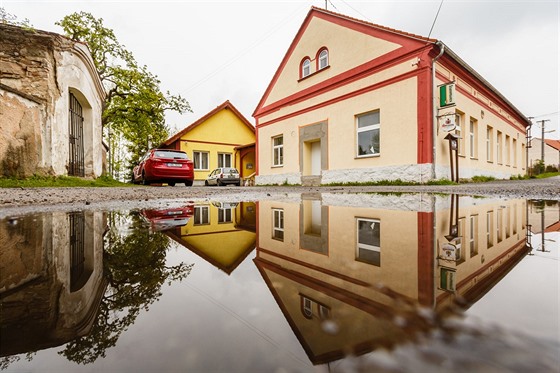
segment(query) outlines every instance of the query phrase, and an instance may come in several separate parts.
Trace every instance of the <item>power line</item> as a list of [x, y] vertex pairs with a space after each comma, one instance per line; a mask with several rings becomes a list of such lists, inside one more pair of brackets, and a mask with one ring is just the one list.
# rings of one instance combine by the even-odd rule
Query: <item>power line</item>
[[340, 0], [346, 5], [357, 13], [366, 20], [370, 22], [371, 23], [373, 23], [369, 18], [358, 10], [351, 6], [347, 1], [343, 0]]
[[223, 64], [216, 68], [216, 69], [199, 80], [185, 90], [185, 94], [190, 92], [204, 83], [216, 75], [221, 71], [232, 64], [239, 59], [245, 55], [250, 51], [259, 45], [271, 36], [282, 27], [286, 23], [292, 19], [295, 14], [299, 12], [302, 8], [308, 6], [304, 2], [303, 6], [298, 7], [295, 11], [288, 16], [284, 18], [281, 22], [264, 34], [264, 36], [256, 41], [248, 47], [240, 52]]
[[533, 118], [538, 118], [546, 116], [548, 116], [560, 113], [560, 111], [555, 111], [557, 112], [551, 112], [553, 113], [544, 114], [530, 117]]

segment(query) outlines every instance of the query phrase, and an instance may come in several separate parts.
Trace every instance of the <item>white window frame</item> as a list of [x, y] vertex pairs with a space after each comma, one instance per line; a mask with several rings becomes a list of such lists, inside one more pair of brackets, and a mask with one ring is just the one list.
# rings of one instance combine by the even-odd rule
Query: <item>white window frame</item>
[[273, 208], [272, 211], [272, 238], [276, 240], [283, 241], [284, 241], [284, 211], [283, 209]]
[[301, 67], [301, 78], [304, 78], [310, 75], [311, 73], [311, 60], [308, 58], [307, 58], [302, 62]]
[[493, 147], [492, 140], [493, 130], [491, 126], [487, 126], [486, 135], [486, 143], [487, 161], [489, 162], [493, 162], [493, 158], [492, 153]]
[[[210, 222], [210, 211], [208, 206], [195, 206], [194, 208], [193, 221], [193, 225], [208, 225]], [[204, 213], [201, 212], [205, 210], [206, 212], [206, 219], [204, 219]]]
[[[380, 133], [380, 124], [381, 120], [380, 115], [380, 111], [378, 110], [365, 113], [356, 116], [355, 122], [356, 134], [356, 157], [360, 158], [376, 156], [380, 156], [380, 138], [381, 140]], [[376, 130], [378, 131], [379, 141], [379, 148], [377, 152], [368, 153], [359, 155], [359, 134], [365, 132], [374, 131]], [[359, 127], [360, 118], [362, 118], [366, 116], [374, 113], [378, 113], [379, 122], [374, 124], [363, 127]]]
[[[195, 166], [194, 170], [205, 170], [205, 171], [209, 170], [209, 153], [204, 151], [193, 151], [193, 162]], [[204, 166], [203, 157], [204, 155], [206, 159], [206, 168], [198, 167], [197, 169], [196, 165]]]
[[218, 167], [227, 167], [231, 168], [232, 166], [232, 158], [233, 158], [231, 153], [218, 153]]
[[328, 51], [327, 49], [323, 49], [319, 54], [318, 61], [318, 70], [320, 70], [326, 68], [328, 65], [329, 58]]
[[380, 256], [381, 234], [381, 230], [379, 230], [379, 246], [370, 245], [365, 243], [360, 242], [359, 232], [360, 234], [359, 228], [360, 222], [365, 222], [373, 224], [380, 224], [380, 219], [362, 218], [356, 218], [356, 256], [357, 260], [370, 264], [377, 266], [381, 266], [381, 262], [380, 257], [378, 264], [367, 261], [361, 258], [359, 254], [360, 250], [366, 250], [379, 253]]
[[[279, 135], [279, 136], [272, 137], [272, 163], [273, 167], [278, 167], [283, 166], [283, 146], [284, 148], [283, 139], [283, 135]], [[282, 143], [283, 144], [275, 144], [276, 139], [281, 139]]]
[[233, 209], [231, 208], [220, 209], [222, 208], [218, 209], [218, 223], [232, 223]]

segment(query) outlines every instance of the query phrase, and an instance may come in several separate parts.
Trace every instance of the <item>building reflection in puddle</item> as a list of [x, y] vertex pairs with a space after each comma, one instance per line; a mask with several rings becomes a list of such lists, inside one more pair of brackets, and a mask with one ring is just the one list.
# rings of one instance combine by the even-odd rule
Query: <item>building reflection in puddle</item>
[[249, 280], [262, 278], [287, 322], [313, 364], [323, 364], [385, 348], [389, 350], [416, 341], [420, 334], [436, 330], [446, 330], [448, 316], [459, 315], [486, 294], [527, 255], [550, 244], [550, 233], [559, 231], [560, 211], [558, 201], [501, 200], [454, 196], [414, 195], [385, 195], [305, 194], [281, 201], [190, 203], [175, 207], [127, 212], [96, 212], [48, 213], [5, 220], [0, 225], [0, 239], [4, 244], [0, 264], [1, 335], [0, 356], [5, 357], [66, 344], [59, 353], [74, 363], [93, 363], [115, 346], [120, 334], [136, 322], [137, 316], [161, 296], [163, 283], [180, 282], [190, 274], [193, 264], [181, 263], [170, 267], [166, 262], [166, 256], [172, 240], [229, 276], [253, 253], [256, 268]]
[[2, 369], [18, 358], [9, 359], [12, 355], [31, 352], [67, 344], [60, 352], [67, 360], [87, 365], [104, 357], [107, 349], [114, 347], [122, 332], [134, 323], [141, 310], [147, 311], [149, 306], [161, 296], [161, 286], [167, 282], [184, 280], [190, 273], [193, 264], [182, 263], [169, 267], [165, 263], [169, 240], [166, 236], [154, 234], [148, 229], [138, 213], [79, 211], [75, 212], [58, 212], [28, 215], [3, 221], [0, 225], [0, 239], [4, 244], [0, 254], [0, 304], [2, 311], [0, 315], [1, 334], [0, 356], [5, 357], [0, 363]]
[[[437, 327], [433, 320], [457, 313], [458, 308], [468, 307], [485, 294], [531, 250], [526, 222], [529, 210], [525, 200], [491, 200], [452, 196], [428, 196], [419, 194], [409, 196], [363, 197], [364, 203], [356, 203], [356, 207], [344, 206], [344, 196], [318, 195], [303, 196], [301, 203], [261, 201], [258, 207], [258, 248], [254, 261], [290, 325], [312, 362], [318, 364], [334, 361], [350, 354], [359, 355], [381, 347], [388, 347], [414, 339], [418, 332]], [[431, 309], [428, 318], [424, 312]]]
[[165, 234], [200, 257], [226, 273], [231, 274], [244, 259], [255, 249], [256, 235], [256, 203], [252, 202], [229, 203], [223, 202], [215, 202], [192, 205], [193, 212], [192, 216], [186, 224], [166, 230]]
[[6, 224], [0, 224], [0, 240], [3, 244], [0, 265], [0, 292], [2, 308], [1, 317], [1, 356], [5, 356], [57, 346], [89, 333], [92, 329], [101, 299], [107, 287], [107, 283], [103, 270], [103, 234], [106, 228], [106, 214], [99, 212], [74, 212], [31, 215], [11, 220]]

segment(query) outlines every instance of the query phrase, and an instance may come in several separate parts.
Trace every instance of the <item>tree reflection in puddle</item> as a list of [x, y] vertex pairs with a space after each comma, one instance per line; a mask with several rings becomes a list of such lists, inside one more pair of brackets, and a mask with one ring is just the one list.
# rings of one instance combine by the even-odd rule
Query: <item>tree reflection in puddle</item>
[[[34, 351], [62, 345], [58, 352], [69, 361], [96, 366], [104, 358], [122, 370], [142, 366], [142, 361], [117, 361], [106, 353], [111, 350], [128, 357], [132, 348], [145, 352], [147, 344], [164, 356], [169, 348], [173, 357], [158, 361], [158, 368], [179, 367], [190, 370], [211, 370], [228, 365], [230, 371], [283, 369], [287, 370], [372, 371], [526, 370], [551, 371], [558, 367], [558, 341], [553, 332], [532, 333], [522, 326], [524, 316], [537, 306], [544, 316], [541, 327], [558, 325], [558, 305], [554, 303], [554, 283], [559, 271], [539, 266], [552, 283], [550, 291], [538, 299], [539, 305], [527, 305], [507, 288], [507, 296], [514, 306], [507, 308], [490, 298], [500, 298], [499, 285], [512, 281], [520, 292], [530, 278], [515, 278], [516, 267], [539, 255], [558, 261], [558, 201], [495, 200], [453, 196], [311, 194], [256, 202], [203, 202], [135, 212], [106, 212], [53, 213], [0, 220], [0, 241], [7, 243], [2, 250], [0, 293], [2, 304], [2, 368], [27, 368], [23, 353], [32, 361]], [[171, 309], [157, 307], [158, 330], [150, 342], [133, 336], [125, 348], [116, 343], [125, 334], [137, 335], [141, 317], [167, 291], [164, 282], [176, 286], [188, 277], [173, 295], [194, 291], [211, 301], [185, 309], [181, 298], [167, 298], [172, 307], [180, 308], [185, 320], [173, 320]], [[466, 323], [474, 304], [487, 302], [501, 311], [502, 328], [485, 320]], [[284, 332], [293, 335], [302, 349], [275, 341]], [[178, 350], [154, 341], [166, 341], [170, 334], [184, 347]], [[170, 250], [189, 254], [174, 262], [167, 259]], [[179, 355], [188, 348], [197, 359], [191, 361]], [[207, 277], [192, 276], [193, 262]], [[254, 332], [271, 343], [259, 344]], [[227, 294], [243, 294], [244, 299], [235, 299]], [[206, 318], [226, 311], [223, 318]], [[241, 328], [232, 329], [232, 325], [240, 322]], [[196, 333], [196, 341], [186, 337]]]

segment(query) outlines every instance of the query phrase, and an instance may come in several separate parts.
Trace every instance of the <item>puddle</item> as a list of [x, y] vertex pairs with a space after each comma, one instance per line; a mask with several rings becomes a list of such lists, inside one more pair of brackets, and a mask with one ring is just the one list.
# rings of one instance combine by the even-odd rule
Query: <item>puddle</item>
[[283, 200], [237, 201], [177, 202], [155, 208], [114, 211], [55, 211], [3, 217], [0, 221], [0, 280], [1, 320], [0, 369], [12, 372], [78, 371], [342, 371], [554, 371], [559, 368], [559, 289], [560, 207], [558, 201], [510, 200], [437, 195], [316, 194], [288, 195]]

